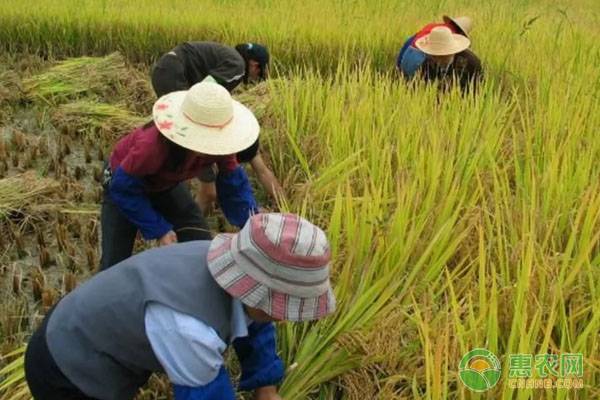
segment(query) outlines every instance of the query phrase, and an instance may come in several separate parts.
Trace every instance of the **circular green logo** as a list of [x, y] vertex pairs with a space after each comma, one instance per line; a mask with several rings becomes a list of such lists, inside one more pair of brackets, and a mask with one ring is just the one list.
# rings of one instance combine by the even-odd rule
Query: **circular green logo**
[[483, 392], [495, 387], [501, 376], [501, 367], [499, 359], [491, 352], [485, 349], [480, 348], [476, 348], [464, 355], [461, 360], [459, 366], [459, 375], [460, 379], [465, 386], [475, 392]]

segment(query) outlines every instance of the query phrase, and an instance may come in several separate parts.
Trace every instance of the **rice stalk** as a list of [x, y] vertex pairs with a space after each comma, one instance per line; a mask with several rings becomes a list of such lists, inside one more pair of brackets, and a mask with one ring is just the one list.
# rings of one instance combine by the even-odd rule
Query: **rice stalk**
[[38, 177], [35, 172], [31, 171], [25, 173], [7, 178], [0, 179], [0, 221], [1, 221], [17, 213], [32, 211], [42, 208], [44, 204], [50, 205], [54, 204], [53, 195], [56, 193], [60, 186], [58, 182], [52, 179]]
[[0, 361], [11, 360], [0, 371], [0, 393], [2, 399], [25, 400], [32, 400], [32, 396], [30, 392], [25, 379], [24, 360], [24, 354], [27, 346], [23, 346], [7, 354], [0, 357]]
[[81, 134], [98, 144], [98, 137], [112, 143], [122, 136], [128, 133], [131, 129], [148, 121], [148, 119], [135, 114], [127, 110], [123, 104], [114, 104], [102, 103], [87, 99], [59, 105], [52, 114], [52, 120], [56, 127], [66, 132], [73, 132]]
[[264, 123], [263, 119], [266, 117], [269, 110], [269, 106], [272, 100], [270, 86], [274, 83], [272, 82], [262, 82], [258, 84], [246, 87], [236, 90], [233, 95], [233, 98], [242, 103], [251, 110], [262, 125]]
[[18, 75], [15, 71], [7, 70], [0, 70], [0, 103], [3, 109], [10, 103], [13, 103], [21, 99], [23, 95], [23, 89], [20, 77]]
[[120, 80], [128, 74], [124, 59], [119, 53], [113, 53], [105, 57], [83, 57], [67, 59], [59, 62], [48, 70], [42, 73], [34, 75], [24, 80], [24, 87], [29, 99], [36, 101], [40, 100], [50, 104], [55, 104], [87, 94], [92, 94], [108, 96], [117, 90]]

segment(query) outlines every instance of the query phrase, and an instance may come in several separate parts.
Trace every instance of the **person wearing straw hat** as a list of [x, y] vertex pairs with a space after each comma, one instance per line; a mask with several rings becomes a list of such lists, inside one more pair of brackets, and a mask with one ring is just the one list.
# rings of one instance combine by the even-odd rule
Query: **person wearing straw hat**
[[461, 35], [468, 38], [472, 28], [472, 21], [468, 16], [452, 17], [444, 15], [442, 23], [431, 23], [426, 25], [416, 33], [405, 41], [396, 59], [396, 69], [406, 78], [412, 78], [426, 59], [426, 54], [419, 50], [416, 46], [416, 41], [421, 38], [429, 34], [434, 28], [441, 27], [447, 27], [452, 33]]
[[204, 81], [193, 86], [189, 90], [172, 92], [160, 98], [153, 106], [153, 121], [132, 131], [115, 145], [105, 172], [104, 195], [101, 212], [102, 246], [101, 269], [106, 269], [131, 255], [136, 235], [139, 230], [145, 240], [157, 239], [160, 245], [167, 245], [179, 241], [206, 240], [212, 237], [200, 210], [189, 191], [186, 181], [200, 175], [206, 166], [218, 164], [224, 196], [235, 197], [235, 219], [229, 222], [241, 227], [251, 214], [257, 212], [257, 206], [247, 176], [236, 160], [236, 153], [248, 147], [258, 139], [259, 125], [251, 110], [233, 99], [227, 90], [207, 77]]
[[175, 400], [235, 400], [235, 395], [222, 354], [229, 344], [233, 345], [241, 365], [240, 390], [254, 390], [256, 400], [280, 400], [276, 386], [284, 377], [284, 366], [276, 351], [273, 321], [307, 321], [320, 319], [335, 311], [335, 299], [330, 283], [330, 246], [323, 230], [294, 214], [259, 214], [252, 217], [238, 234], [220, 234], [211, 241], [195, 241], [147, 250], [122, 262], [115, 267], [96, 275], [61, 299], [30, 338], [25, 355], [25, 377], [35, 400], [87, 399], [118, 400], [132, 399], [153, 372], [165, 372], [172, 382]]
[[[267, 47], [257, 43], [240, 43], [233, 48], [214, 42], [185, 42], [161, 57], [152, 70], [151, 81], [155, 92], [159, 97], [173, 91], [188, 89], [192, 85], [210, 75], [231, 92], [236, 87], [241, 83], [257, 82], [268, 78], [270, 56]], [[275, 200], [282, 198], [284, 193], [281, 185], [275, 175], [261, 156], [259, 149], [259, 139], [237, 154], [237, 162], [250, 164], [261, 184], [269, 195]], [[222, 178], [218, 178], [218, 169], [213, 164], [205, 168], [199, 176], [200, 182], [198, 193], [198, 203], [204, 214], [208, 213], [218, 198], [217, 191], [224, 191], [220, 184]], [[221, 197], [221, 208], [229, 220], [239, 220], [237, 202], [234, 196]]]
[[210, 75], [230, 92], [242, 82], [249, 83], [268, 78], [269, 53], [266, 47], [257, 43], [243, 43], [237, 45], [233, 48], [219, 43], [206, 41], [197, 41], [195, 42], [184, 42], [162, 56], [153, 67], [151, 74], [151, 82], [156, 95], [160, 97], [173, 91], [186, 90]]
[[448, 27], [436, 27], [428, 34], [416, 40], [415, 45], [420, 51], [426, 54], [426, 58], [419, 68], [420, 75], [427, 83], [436, 80], [441, 82], [442, 88], [446, 88], [455, 81], [459, 84], [462, 91], [466, 92], [479, 81], [482, 75], [482, 71], [481, 62], [473, 52], [468, 49], [470, 45], [470, 40], [466, 37], [462, 35], [453, 33]]

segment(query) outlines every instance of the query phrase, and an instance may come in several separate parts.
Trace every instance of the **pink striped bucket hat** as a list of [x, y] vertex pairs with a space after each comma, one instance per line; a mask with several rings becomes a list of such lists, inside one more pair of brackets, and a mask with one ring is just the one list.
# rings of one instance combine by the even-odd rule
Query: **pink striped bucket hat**
[[231, 295], [239, 299], [248, 306], [260, 309], [277, 320], [304, 321], [319, 319], [335, 311], [335, 298], [329, 281], [330, 257], [329, 244], [325, 234], [321, 229], [299, 216], [290, 214], [266, 213], [252, 216], [238, 234], [218, 234], [211, 243], [207, 258], [209, 270], [218, 284]]

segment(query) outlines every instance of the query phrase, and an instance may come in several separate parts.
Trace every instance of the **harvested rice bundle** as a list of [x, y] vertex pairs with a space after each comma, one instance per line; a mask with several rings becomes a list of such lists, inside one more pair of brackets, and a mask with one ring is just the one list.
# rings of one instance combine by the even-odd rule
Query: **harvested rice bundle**
[[4, 66], [0, 66], [0, 121], [7, 121], [14, 111], [12, 106], [20, 100], [22, 99], [23, 95], [22, 85], [18, 74], [10, 70], [4, 70]]
[[45, 72], [32, 76], [24, 81], [24, 87], [28, 97], [33, 100], [43, 100], [52, 104], [60, 103], [67, 99], [90, 93], [108, 96], [115, 93], [121, 85], [122, 80], [126, 79], [128, 72], [124, 59], [119, 53], [113, 53], [105, 57], [87, 57], [71, 58], [60, 62]]
[[5, 102], [12, 102], [17, 101], [21, 98], [22, 94], [22, 85], [19, 77], [17, 73], [13, 71], [9, 70], [0, 70], [0, 104], [3, 104]]
[[[148, 76], [148, 72], [144, 69], [139, 69], [131, 67], [128, 70], [127, 76], [123, 77], [121, 84], [125, 88], [119, 92], [118, 101], [126, 104], [127, 108], [139, 114], [146, 115], [151, 115], [153, 105], [156, 100], [156, 96], [151, 86]], [[113, 98], [108, 100], [114, 102]]]
[[148, 121], [151, 118], [145, 118], [128, 111], [123, 104], [109, 104], [86, 100], [81, 100], [70, 103], [64, 104], [57, 107], [52, 116], [53, 122], [58, 128], [67, 133], [81, 133], [89, 136], [93, 139], [101, 138], [108, 139], [111, 143], [126, 133], [131, 129]]
[[55, 203], [55, 200], [51, 200], [51, 195], [57, 192], [60, 186], [58, 182], [52, 179], [38, 177], [35, 172], [31, 171], [25, 173], [4, 179], [0, 179], [0, 222], [12, 214], [25, 211], [23, 210], [31, 209], [34, 205], [36, 209], [46, 203]]
[[236, 93], [233, 97], [253, 111], [254, 115], [260, 120], [266, 116], [267, 107], [268, 107], [271, 100], [271, 96], [269, 82], [266, 81], [250, 87], [246, 90]]

